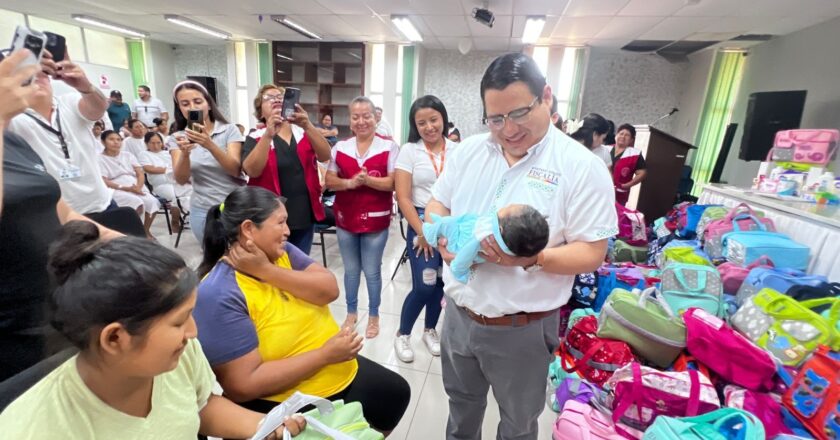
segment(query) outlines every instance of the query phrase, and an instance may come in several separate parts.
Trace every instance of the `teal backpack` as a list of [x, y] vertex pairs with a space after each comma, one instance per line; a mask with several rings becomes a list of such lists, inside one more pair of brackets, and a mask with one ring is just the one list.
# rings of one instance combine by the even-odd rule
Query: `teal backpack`
[[659, 416], [643, 435], [642, 440], [765, 440], [765, 432], [762, 422], [755, 416], [747, 411], [731, 408], [722, 408], [699, 416], [691, 417], [677, 418], [665, 416]]

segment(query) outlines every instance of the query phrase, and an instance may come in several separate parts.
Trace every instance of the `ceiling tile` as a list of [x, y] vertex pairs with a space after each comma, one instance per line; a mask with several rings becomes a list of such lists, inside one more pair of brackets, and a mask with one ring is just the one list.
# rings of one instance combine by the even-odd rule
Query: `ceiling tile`
[[685, 6], [684, 1], [674, 0], [631, 0], [617, 15], [624, 16], [651, 17], [661, 17], [670, 16]]
[[598, 34], [606, 25], [610, 19], [609, 17], [562, 17], [557, 23], [551, 35], [552, 38], [583, 39], [591, 38]]
[[377, 36], [376, 42], [384, 38], [399, 38], [395, 30], [387, 17], [380, 18], [368, 15], [342, 15], [341, 18], [350, 26], [357, 30], [357, 34], [362, 35]]
[[763, 17], [719, 17], [708, 25], [699, 30], [703, 32], [737, 32], [741, 33], [750, 32], [755, 28], [770, 23], [770, 22], [774, 23], [778, 21], [778, 19], [770, 19]]
[[825, 21], [832, 19], [833, 17], [822, 15], [811, 15], [803, 17], [802, 16], [785, 18], [759, 25], [752, 29], [750, 33], [780, 35], [784, 35], [804, 29]]
[[[329, 10], [334, 14], [345, 14], [349, 15], [358, 14], [366, 10], [365, 5], [365, 0], [315, 0], [323, 7]], [[313, 0], [309, 0], [309, 2], [314, 2]]]
[[421, 44], [424, 48], [429, 49], [443, 49], [443, 47], [435, 37], [427, 38], [424, 37], [424, 41]]
[[694, 4], [688, 4], [673, 15], [678, 16], [690, 16], [694, 17], [705, 16], [719, 16], [723, 17], [728, 16], [732, 16], [738, 8], [739, 1], [755, 5], [756, 0], [702, 0]]
[[501, 38], [496, 37], [492, 38], [474, 38], [474, 50], [491, 51], [505, 51], [509, 50], [510, 46], [510, 38]]
[[511, 38], [512, 16], [502, 16], [496, 15], [494, 24], [492, 28], [486, 26], [471, 19], [468, 20], [468, 25], [472, 36], [481, 37], [504, 37]]
[[600, 39], [634, 39], [655, 26], [664, 19], [661, 17], [617, 17], [612, 18], [594, 37]]
[[422, 16], [422, 20], [434, 36], [453, 37], [463, 37], [471, 35], [465, 18], [463, 15], [455, 16], [433, 15], [435, 16]]
[[455, 0], [368, 0], [364, 3], [376, 13], [384, 15], [399, 14], [417, 14], [421, 15], [440, 14], [453, 15], [462, 13], [461, 5]]
[[683, 38], [708, 26], [718, 19], [713, 17], [668, 17], [654, 27], [638, 37], [646, 40], [678, 40]]
[[564, 16], [575, 17], [606, 16], [612, 16], [617, 14], [622, 8], [626, 6], [629, 0], [571, 0], [565, 11]]
[[[489, 2], [488, 8], [496, 15], [514, 15], [514, 0], [494, 0]], [[463, 12], [466, 16], [471, 18], [471, 15], [474, 8], [478, 7], [483, 8], [486, 2], [482, 0], [460, 0], [462, 7]], [[517, 14], [522, 14], [524, 12], [516, 11]], [[459, 0], [452, 0], [453, 3], [459, 1]], [[543, 7], [545, 7], [545, 1], [543, 1]]]
[[698, 32], [690, 35], [684, 39], [687, 41], [726, 41], [736, 37], [742, 33], [735, 32]]
[[[334, 13], [329, 10], [315, 1], [309, 1], [295, 2], [293, 1], [277, 2], [279, 9], [283, 9], [283, 13], [307, 15], [328, 15]], [[261, 2], [258, 0], [243, 0], [246, 1], [253, 1], [259, 4], [261, 3], [261, 8], [264, 10], [274, 9], [274, 7], [267, 7], [266, 2]], [[199, 6], [199, 2], [195, 0], [187, 0], [184, 2], [193, 2], [197, 10]]]
[[437, 37], [438, 40], [443, 49], [452, 50], [457, 50], [459, 44], [461, 40], [469, 40], [471, 45], [473, 41], [469, 38], [442, 37]]
[[594, 47], [606, 48], [619, 49], [632, 41], [632, 39], [601, 39], [595, 38], [587, 41], [587, 45]]
[[566, 7], [570, 0], [554, 0], [546, 2], [545, 0], [515, 0], [513, 9], [513, 13], [519, 15], [562, 15]]
[[[514, 38], [518, 38], [522, 36], [528, 16], [523, 15], [514, 17], [511, 35]], [[547, 16], [546, 21], [541, 34], [541, 38], [550, 38], [552, 33], [560, 18], [556, 16]], [[542, 45], [542, 42], [538, 43]]]

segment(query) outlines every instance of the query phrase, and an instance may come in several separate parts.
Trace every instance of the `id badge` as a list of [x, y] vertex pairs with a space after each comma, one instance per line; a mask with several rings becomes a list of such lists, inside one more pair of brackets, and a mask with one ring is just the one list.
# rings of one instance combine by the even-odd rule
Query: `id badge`
[[75, 180], [81, 177], [82, 173], [79, 167], [72, 164], [67, 164], [67, 166], [61, 169], [59, 173], [59, 177], [61, 181]]

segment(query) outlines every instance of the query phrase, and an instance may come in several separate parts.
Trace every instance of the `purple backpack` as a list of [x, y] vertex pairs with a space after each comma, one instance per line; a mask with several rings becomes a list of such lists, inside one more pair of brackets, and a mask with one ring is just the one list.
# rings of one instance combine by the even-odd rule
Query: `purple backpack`
[[582, 403], [587, 404], [597, 396], [597, 388], [589, 382], [575, 378], [567, 377], [559, 385], [555, 392], [555, 397], [556, 405], [562, 409], [567, 401], [572, 400]]

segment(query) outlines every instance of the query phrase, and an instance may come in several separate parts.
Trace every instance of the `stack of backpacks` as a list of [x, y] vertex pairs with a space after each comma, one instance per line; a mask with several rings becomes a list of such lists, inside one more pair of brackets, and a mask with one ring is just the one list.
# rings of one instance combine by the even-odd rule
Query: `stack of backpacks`
[[741, 440], [813, 438], [824, 440], [840, 438], [840, 285], [818, 275], [806, 274], [811, 250], [778, 231], [771, 220], [744, 204], [731, 208], [683, 203], [648, 228], [639, 213], [618, 206], [620, 236], [611, 244], [607, 262], [594, 273], [577, 275], [569, 304], [561, 310], [561, 344], [549, 372], [548, 404], [559, 414], [553, 433], [554, 440], [581, 439], [664, 439]]

